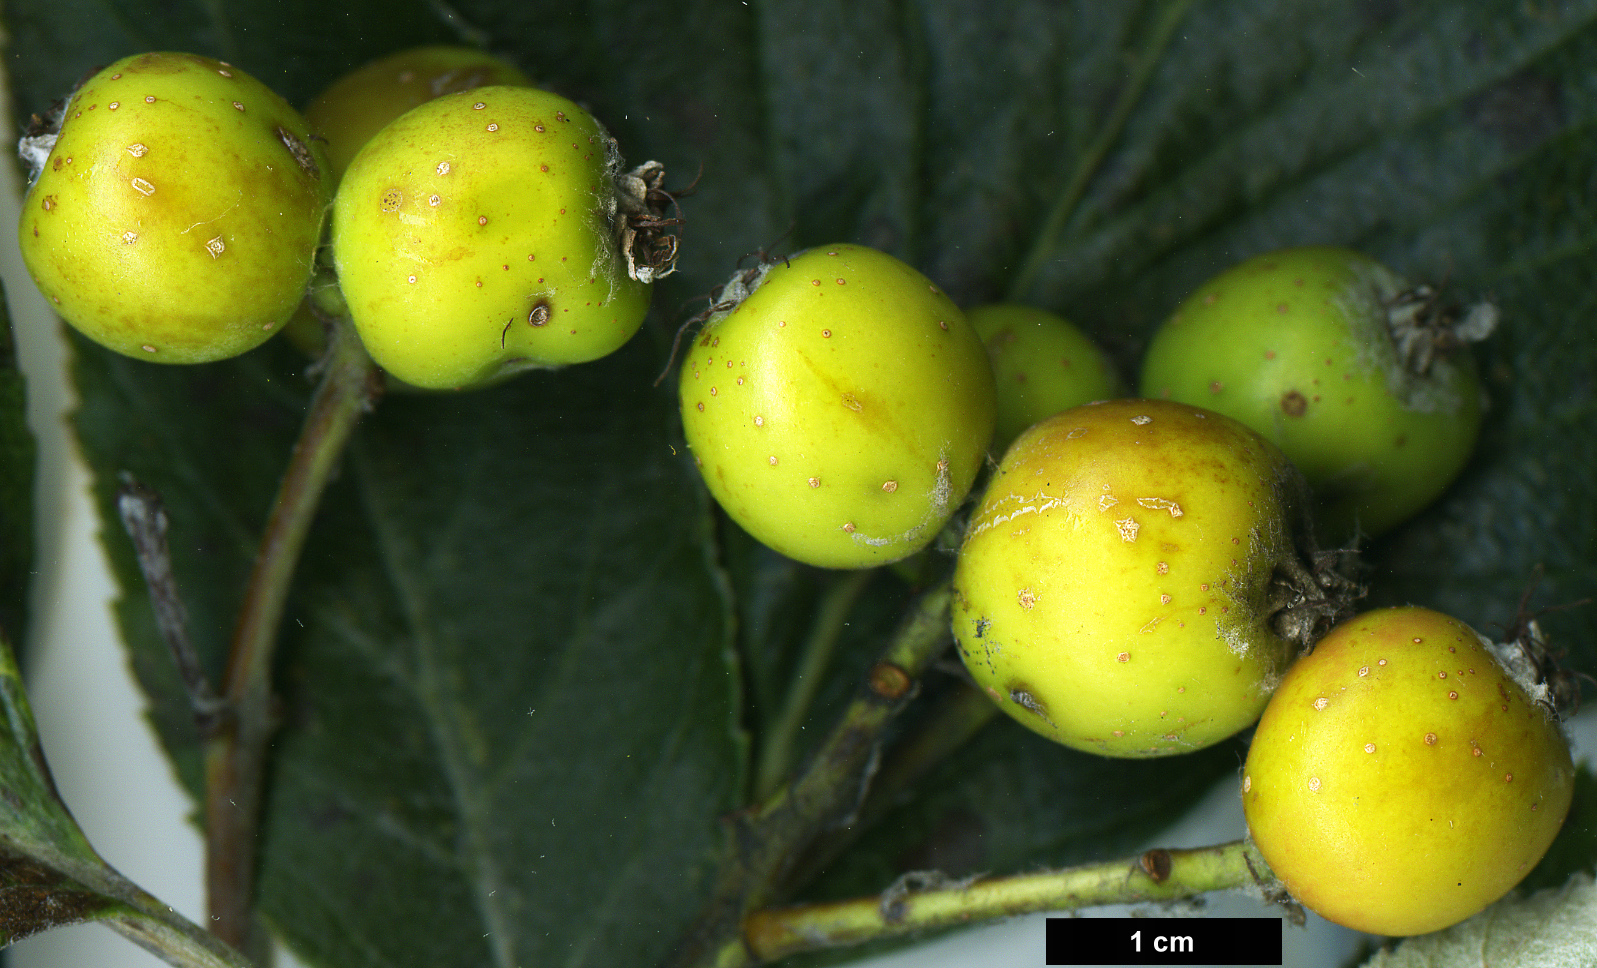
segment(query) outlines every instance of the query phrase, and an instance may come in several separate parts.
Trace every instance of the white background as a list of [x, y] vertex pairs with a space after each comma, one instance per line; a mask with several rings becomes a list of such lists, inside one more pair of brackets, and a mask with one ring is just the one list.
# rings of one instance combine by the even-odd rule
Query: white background
[[[65, 416], [72, 403], [65, 376], [67, 349], [57, 323], [21, 267], [14, 232], [18, 190], [12, 166], [2, 165], [8, 183], [0, 183], [0, 221], [5, 237], [0, 266], [29, 388], [29, 422], [39, 442], [37, 564], [33, 590], [33, 624], [26, 673], [47, 756], [66, 802], [98, 850], [114, 867], [194, 921], [203, 919], [202, 852], [196, 828], [189, 822], [194, 806], [178, 786], [144, 718], [142, 702], [119, 644], [108, 604], [116, 593], [97, 542], [98, 523], [90, 500], [86, 472], [66, 432]], [[861, 963], [872, 968], [1032, 968], [1043, 965], [1044, 928], [1040, 915], [977, 929], [898, 954]], [[86, 925], [54, 931], [18, 944], [11, 951], [17, 968], [153, 968], [164, 963], [100, 925]], [[1185, 820], [1153, 840], [1150, 846], [1198, 846], [1236, 839], [1245, 830], [1234, 780], [1226, 779]], [[1285, 965], [1295, 968], [1337, 968], [1356, 946], [1359, 935], [1312, 917], [1306, 930], [1287, 927]], [[1212, 899], [1206, 913], [1217, 916], [1278, 916], [1278, 912], [1239, 895]], [[1576, 755], [1590, 757], [1597, 744], [1597, 716], [1587, 714], [1576, 721]], [[1088, 913], [1123, 917], [1123, 908]]]

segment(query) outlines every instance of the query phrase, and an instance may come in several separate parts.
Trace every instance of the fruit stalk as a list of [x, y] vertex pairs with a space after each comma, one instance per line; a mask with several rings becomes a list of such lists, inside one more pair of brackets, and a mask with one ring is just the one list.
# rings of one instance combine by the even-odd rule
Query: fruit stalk
[[755, 955], [743, 942], [742, 921], [747, 914], [774, 901], [803, 851], [825, 830], [852, 825], [876, 769], [884, 729], [912, 698], [920, 674], [948, 646], [949, 588], [946, 581], [922, 594], [870, 673], [867, 682], [801, 772], [763, 802], [732, 815], [724, 822], [727, 841], [714, 895], [695, 925], [686, 933], [671, 964], [680, 967], [709, 965], [727, 968], [755, 963]]
[[1031, 913], [1070, 910], [1104, 904], [1171, 901], [1217, 890], [1253, 887], [1278, 888], [1266, 864], [1250, 842], [1243, 840], [1208, 847], [1178, 850], [1155, 849], [1136, 856], [1049, 872], [957, 882], [939, 875], [921, 875], [936, 882], [930, 889], [906, 889], [904, 880], [880, 894], [838, 902], [765, 909], [753, 912], [745, 921], [744, 940], [757, 961], [770, 961], [801, 952], [844, 946], [921, 931]]
[[250, 933], [259, 810], [267, 748], [275, 727], [271, 675], [277, 634], [295, 567], [323, 492], [359, 419], [376, 402], [382, 377], [346, 319], [337, 320], [322, 377], [267, 522], [231, 644], [223, 694], [230, 713], [206, 746], [206, 830], [207, 898], [213, 932], [235, 947], [245, 948]]

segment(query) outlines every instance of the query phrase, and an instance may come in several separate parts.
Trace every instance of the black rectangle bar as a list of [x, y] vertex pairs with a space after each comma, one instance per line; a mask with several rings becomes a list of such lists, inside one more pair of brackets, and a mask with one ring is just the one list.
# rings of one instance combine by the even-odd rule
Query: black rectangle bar
[[1084, 918], [1048, 917], [1046, 924], [1046, 964], [1050, 966], [1081, 965], [1244, 965], [1277, 966], [1282, 965], [1282, 920], [1278, 918]]

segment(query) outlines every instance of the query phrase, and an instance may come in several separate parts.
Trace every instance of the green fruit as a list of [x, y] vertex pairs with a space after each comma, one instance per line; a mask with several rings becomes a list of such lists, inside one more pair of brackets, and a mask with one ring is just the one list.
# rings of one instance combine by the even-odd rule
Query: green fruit
[[289, 318], [306, 292], [328, 198], [319, 155], [299, 114], [258, 81], [224, 62], [182, 53], [147, 53], [119, 60], [87, 81], [66, 104], [60, 130], [23, 202], [19, 232], [24, 262], [41, 291], [68, 322], [98, 343], [129, 356], [165, 363], [196, 363], [232, 357], [265, 341]]
[[605, 356], [625, 343], [641, 324], [650, 298], [646, 272], [630, 273], [615, 143], [586, 111], [558, 95], [530, 88], [488, 87], [429, 100], [384, 128], [357, 154], [337, 192], [331, 240], [339, 281], [358, 332], [374, 359], [393, 376], [422, 388], [443, 389], [479, 386], [521, 370], [582, 362]]
[[993, 304], [968, 309], [965, 314], [987, 348], [996, 379], [999, 409], [993, 449], [1000, 454], [1022, 431], [1046, 417], [1081, 404], [1121, 396], [1122, 386], [1111, 360], [1087, 336], [1069, 322], [1046, 310], [1014, 304]]
[[1197, 750], [1230, 736], [1255, 721], [1293, 653], [1293, 645], [1276, 630], [1272, 584], [1300, 572], [1295, 544], [1304, 485], [1276, 447], [1230, 418], [1164, 401], [1119, 400], [1081, 406], [1042, 420], [1014, 441], [970, 520], [954, 576], [953, 630], [961, 656], [977, 684], [1020, 724], [1070, 747], [1111, 757], [1149, 757]]
[[1257, 727], [1244, 769], [1243, 802], [1251, 836], [1273, 870], [1297, 900], [1333, 922], [1376, 934], [1409, 935], [1438, 930], [1469, 917], [1509, 891], [1542, 857], [1559, 829], [1571, 802], [1574, 772], [1567, 743], [1551, 714], [1499, 665], [1485, 640], [1458, 620], [1418, 607], [1369, 612], [1338, 626], [1288, 672]]
[[971, 488], [994, 430], [994, 380], [980, 342], [957, 307], [920, 273], [889, 255], [861, 246], [832, 244], [762, 267], [750, 286], [738, 281], [738, 302], [707, 321], [681, 368], [680, 395], [684, 431], [710, 491], [732, 519], [763, 543], [792, 559], [824, 567], [857, 568], [897, 561], [930, 543]]
[[1483, 337], [1495, 320], [1495, 310], [1483, 305], [1457, 322], [1438, 314], [1430, 289], [1416, 289], [1367, 256], [1338, 248], [1301, 248], [1257, 256], [1215, 277], [1187, 298], [1153, 338], [1145, 358], [1140, 389], [1144, 396], [1177, 400], [1227, 414], [1269, 438], [1298, 466], [1322, 502], [1326, 536], [1339, 542], [1358, 529], [1369, 535], [1381, 534], [1430, 503], [1462, 469], [1473, 447], [1481, 419], [1482, 396], [1473, 362], [1463, 341]]
[[418, 105], [443, 95], [494, 85], [530, 86], [531, 82], [521, 71], [478, 48], [440, 45], [411, 48], [368, 63], [335, 81], [305, 108], [305, 116], [316, 136], [324, 141], [331, 183], [336, 185], [359, 150], [383, 127]]

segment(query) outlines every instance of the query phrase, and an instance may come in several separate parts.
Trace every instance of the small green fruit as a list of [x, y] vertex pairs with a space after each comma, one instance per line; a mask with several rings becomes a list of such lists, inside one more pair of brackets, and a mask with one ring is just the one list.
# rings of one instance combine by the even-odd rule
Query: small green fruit
[[1122, 396], [1122, 385], [1114, 366], [1105, 353], [1075, 326], [1053, 313], [1033, 307], [1010, 304], [992, 304], [966, 310], [967, 318], [985, 344], [995, 373], [998, 396], [997, 426], [993, 447], [1000, 454], [1024, 430], [1044, 418], [1078, 405]]
[[624, 207], [644, 193], [627, 194], [617, 184], [641, 183], [638, 176], [622, 176], [613, 140], [585, 110], [557, 95], [529, 88], [485, 87], [427, 101], [384, 128], [357, 154], [338, 190], [333, 220], [332, 244], [339, 281], [358, 332], [373, 358], [393, 376], [424, 389], [476, 387], [522, 370], [589, 361], [606, 355], [624, 344], [640, 326], [649, 302], [648, 267], [632, 269]]
[[751, 283], [735, 280], [734, 306], [710, 317], [681, 367], [680, 398], [685, 435], [710, 491], [734, 521], [766, 545], [791, 558], [821, 567], [856, 568], [894, 562], [931, 543], [971, 487], [992, 436], [995, 406], [993, 377], [980, 342], [955, 304], [920, 273], [889, 255], [853, 244], [818, 247], [760, 269]]
[[1014, 441], [970, 520], [954, 576], [953, 632], [972, 678], [1012, 717], [1035, 732], [1073, 748], [1115, 757], [1150, 757], [1197, 750], [1226, 738], [1255, 721], [1293, 654], [1293, 644], [1277, 631], [1275, 591], [1303, 572], [1297, 558], [1304, 484], [1277, 449], [1251, 430], [1219, 414], [1165, 401], [1119, 400], [1076, 407], [1037, 423]]
[[305, 116], [316, 136], [324, 141], [331, 183], [336, 185], [359, 150], [381, 129], [414, 107], [443, 95], [488, 86], [530, 86], [531, 82], [521, 71], [478, 48], [440, 45], [410, 48], [368, 63], [335, 81], [305, 108]]
[[1213, 278], [1188, 297], [1152, 339], [1143, 366], [1141, 394], [1203, 406], [1238, 420], [1270, 439], [1299, 467], [1321, 501], [1323, 532], [1331, 541], [1343, 541], [1356, 530], [1378, 536], [1430, 503], [1462, 469], [1473, 447], [1480, 423], [1483, 395], [1465, 342], [1486, 336], [1496, 321], [1495, 309], [1483, 304], [1456, 321], [1439, 312], [1431, 290], [1413, 287], [1370, 258], [1348, 250], [1322, 247], [1285, 250], [1255, 257]]
[[[258, 81], [227, 63], [184, 53], [147, 53], [119, 60], [91, 78], [66, 103], [61, 128], [23, 202], [19, 233], [24, 262], [40, 289], [66, 321], [97, 342], [129, 356], [165, 363], [194, 363], [229, 358], [259, 345], [281, 327], [301, 301], [311, 274], [328, 198], [320, 155], [300, 114]], [[48, 138], [24, 144], [43, 151]]]
[[1497, 662], [1488, 643], [1464, 623], [1427, 609], [1400, 608], [1368, 612], [1338, 626], [1288, 672], [1257, 727], [1243, 772], [1243, 803], [1252, 839], [1295, 899], [1333, 922], [1378, 935], [1411, 935], [1442, 929], [1478, 912], [1516, 885], [1544, 854], [1564, 821], [1574, 790], [1570, 750], [1554, 718]]

